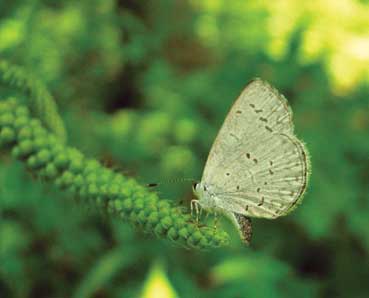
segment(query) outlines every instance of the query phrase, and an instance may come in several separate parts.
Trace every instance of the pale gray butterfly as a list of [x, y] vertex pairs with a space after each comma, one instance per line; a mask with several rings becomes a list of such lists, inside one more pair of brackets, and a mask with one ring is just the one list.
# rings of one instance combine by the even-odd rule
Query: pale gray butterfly
[[231, 108], [214, 142], [207, 160], [201, 181], [193, 185], [194, 192], [198, 199], [191, 202], [191, 208], [195, 205], [197, 212], [199, 206], [206, 211], [219, 212], [229, 217], [239, 231], [242, 238], [246, 243], [250, 242], [252, 231], [250, 217], [258, 217], [272, 219], [285, 215], [297, 206], [306, 190], [310, 168], [308, 153], [303, 143], [293, 133], [292, 112], [285, 97], [267, 83], [258, 78], [249, 83]]

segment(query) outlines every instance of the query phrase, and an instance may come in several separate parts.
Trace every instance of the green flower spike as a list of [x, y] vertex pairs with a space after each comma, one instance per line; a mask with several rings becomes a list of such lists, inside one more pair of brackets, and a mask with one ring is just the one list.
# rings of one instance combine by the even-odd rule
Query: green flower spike
[[160, 200], [156, 194], [148, 191], [146, 187], [141, 186], [135, 181], [104, 167], [97, 161], [93, 159], [87, 159], [80, 151], [66, 146], [58, 136], [45, 128], [45, 124], [37, 119], [32, 118], [28, 108], [15, 99], [0, 101], [0, 146], [10, 148], [14, 157], [24, 162], [30, 170], [47, 181], [52, 182], [58, 187], [71, 193], [85, 202], [91, 203], [95, 208], [107, 211], [145, 230], [184, 246], [203, 249], [225, 245], [228, 241], [228, 236], [225, 232], [206, 226], [199, 227], [190, 215], [183, 212], [182, 208], [174, 206], [168, 200]]
[[41, 120], [45, 127], [51, 131], [64, 141], [66, 140], [66, 131], [63, 122], [58, 113], [57, 106], [54, 99], [43, 84], [37, 79], [29, 74], [22, 68], [11, 64], [4, 60], [0, 60], [0, 84], [22, 92], [27, 96], [27, 102], [26, 104], [35, 116]]

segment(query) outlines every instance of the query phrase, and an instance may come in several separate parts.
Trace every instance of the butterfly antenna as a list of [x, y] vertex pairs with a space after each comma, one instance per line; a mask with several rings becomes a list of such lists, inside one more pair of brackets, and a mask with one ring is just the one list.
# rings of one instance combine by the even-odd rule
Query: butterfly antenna
[[188, 181], [192, 183], [196, 182], [196, 180], [192, 178], [175, 178], [173, 179], [169, 179], [164, 181], [152, 183], [147, 184], [146, 186], [152, 188], [152, 187], [156, 187], [163, 184], [179, 183], [188, 182]]

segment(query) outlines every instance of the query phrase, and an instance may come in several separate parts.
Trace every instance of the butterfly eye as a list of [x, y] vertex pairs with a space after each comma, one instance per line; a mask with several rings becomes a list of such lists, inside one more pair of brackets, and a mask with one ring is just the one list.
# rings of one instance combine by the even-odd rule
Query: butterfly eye
[[196, 188], [198, 184], [199, 183], [193, 183], [192, 186], [193, 190], [196, 190]]

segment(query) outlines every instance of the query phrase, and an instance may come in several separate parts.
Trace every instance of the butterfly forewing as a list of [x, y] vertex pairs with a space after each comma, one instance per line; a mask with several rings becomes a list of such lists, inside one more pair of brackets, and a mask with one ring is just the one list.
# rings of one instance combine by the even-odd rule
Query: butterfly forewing
[[268, 84], [258, 79], [248, 85], [233, 105], [211, 149], [205, 168], [202, 180], [205, 184], [213, 186], [214, 192], [219, 201], [220, 207], [227, 211], [258, 217], [274, 218], [287, 213], [296, 204], [306, 188], [308, 169], [308, 163], [306, 150], [301, 142], [293, 134], [292, 114], [285, 98]]

